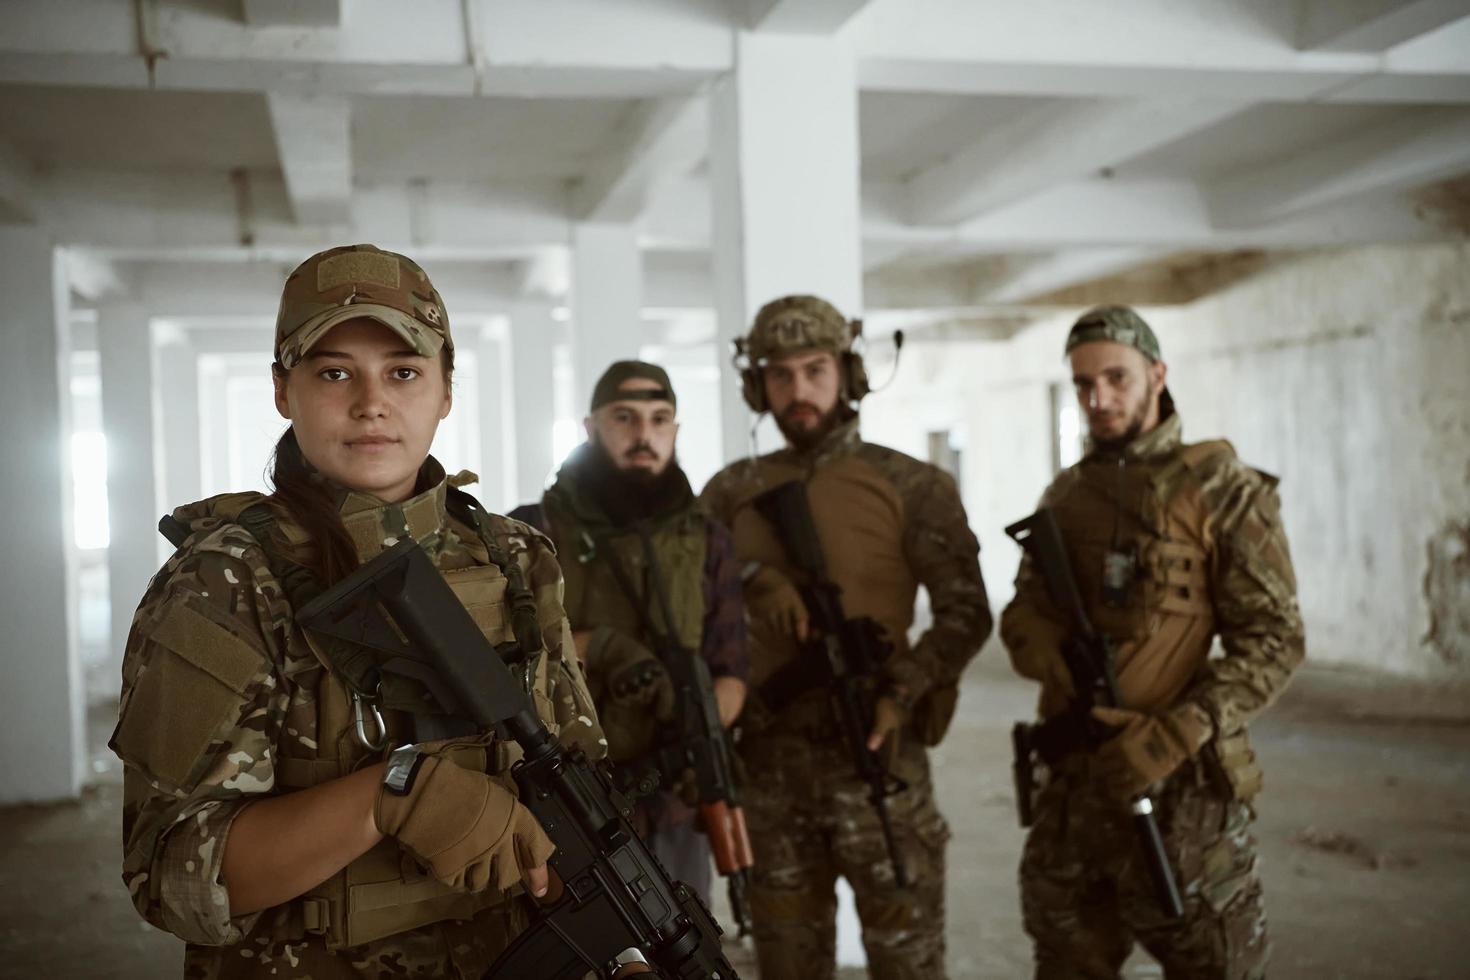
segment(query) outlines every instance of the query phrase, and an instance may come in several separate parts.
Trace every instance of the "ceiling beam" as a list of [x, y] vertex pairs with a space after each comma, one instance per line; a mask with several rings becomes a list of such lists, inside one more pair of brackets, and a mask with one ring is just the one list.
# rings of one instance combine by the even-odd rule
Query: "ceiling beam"
[[1298, 46], [1302, 50], [1381, 53], [1459, 20], [1470, 16], [1470, 4], [1462, 0], [1302, 0], [1301, 23]]
[[1187, 99], [1152, 99], [1058, 104], [1020, 114], [951, 157], [910, 179], [910, 220], [920, 224], [949, 224], [964, 221], [1053, 185], [1085, 177], [1212, 126], [1246, 108], [1246, 102]]
[[400, 0], [355, 0], [336, 30], [262, 30], [224, 17], [211, 5], [185, 0], [159, 0], [149, 23], [148, 47], [161, 54], [151, 72], [139, 51], [138, 25], [131, 5], [109, 0], [8, 0], [6, 32], [0, 33], [0, 83], [349, 95], [409, 95], [628, 98], [690, 93], [733, 66], [730, 17], [724, 0], [683, 0], [679, 3], [608, 4], [602, 0], [470, 0], [472, 17], [458, 0], [415, 2], [409, 26]]
[[1106, 276], [1111, 276], [1161, 258], [1172, 250], [1143, 246], [1122, 246], [1065, 250], [1026, 263], [1005, 281], [985, 290], [980, 298], [987, 302], [1008, 303], [1022, 303], [1035, 297]]
[[840, 29], [870, 2], [870, 0], [745, 0], [747, 27], [758, 32], [793, 34], [832, 34]]
[[1206, 189], [1211, 218], [1221, 228], [1250, 228], [1368, 194], [1384, 194], [1411, 188], [1470, 171], [1470, 109], [1445, 109], [1409, 115], [1393, 122], [1290, 157], [1272, 165], [1232, 175]]
[[1392, 59], [1373, 52], [1300, 51], [1295, 45], [1294, 7], [1286, 3], [1179, 3], [1168, 0], [1133, 0], [1125, 4], [1092, 4], [1053, 0], [975, 3], [971, 0], [909, 0], [874, 5], [852, 24], [850, 36], [858, 57], [860, 85], [866, 90], [925, 93], [1041, 95], [1080, 97], [1190, 98], [1274, 102], [1316, 101], [1332, 98], [1338, 90], [1377, 78], [1371, 101], [1470, 101], [1470, 54], [1441, 60], [1415, 50], [1394, 51]]
[[266, 98], [292, 212], [299, 224], [337, 226], [349, 222], [352, 190], [352, 167], [350, 126], [351, 108], [348, 99], [338, 96], [306, 96], [271, 93]]
[[342, 0], [241, 0], [242, 10], [245, 22], [253, 27], [339, 28], [342, 21]]
[[705, 96], [694, 96], [653, 100], [639, 105], [629, 120], [619, 127], [616, 142], [596, 155], [592, 171], [573, 191], [573, 212], [580, 222], [628, 223], [638, 219], [651, 195], [669, 181], [687, 176], [707, 155], [709, 142], [709, 108]]
[[[239, 188], [227, 173], [174, 174], [60, 169], [36, 178], [37, 219], [49, 227], [58, 244], [88, 246], [117, 259], [166, 258], [273, 259], [298, 261], [323, 244], [322, 228], [295, 222], [284, 181], [273, 175], [249, 174], [249, 221], [242, 221]], [[347, 224], [333, 232], [333, 239], [369, 241], [417, 256], [486, 261], [529, 257], [543, 247], [570, 243], [563, 181], [551, 179], [533, 182], [457, 183], [445, 181], [355, 185]], [[241, 236], [242, 224], [248, 225], [249, 237]]]

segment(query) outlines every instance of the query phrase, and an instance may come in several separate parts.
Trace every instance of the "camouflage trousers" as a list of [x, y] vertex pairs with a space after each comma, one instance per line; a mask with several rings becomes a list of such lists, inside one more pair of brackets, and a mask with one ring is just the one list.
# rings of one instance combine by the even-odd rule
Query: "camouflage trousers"
[[1251, 810], [1208, 778], [1202, 765], [1190, 763], [1174, 774], [1155, 798], [1160, 829], [1185, 905], [1181, 921], [1166, 919], [1154, 895], [1127, 808], [1106, 797], [1088, 771], [1085, 757], [1070, 761], [1039, 793], [1035, 821], [1025, 844], [1020, 872], [1024, 928], [1033, 940], [1037, 980], [1114, 980], [1136, 940], [1163, 965], [1166, 978], [1253, 980], [1264, 976], [1269, 951], [1254, 840], [1250, 832]]
[[286, 921], [287, 907], [267, 910], [251, 931], [236, 945], [215, 947], [187, 944], [184, 960], [185, 980], [254, 980], [396, 980], [400, 978], [450, 978], [454, 980], [478, 980], [531, 920], [526, 898], [502, 906], [484, 910], [470, 920], [440, 922], [355, 947], [328, 950], [320, 936], [309, 936], [291, 941], [273, 936], [273, 920]]
[[835, 879], [845, 877], [854, 892], [871, 977], [881, 980], [944, 980], [944, 853], [950, 831], [935, 805], [925, 749], [911, 740], [901, 745], [891, 768], [909, 787], [887, 800], [895, 837], [910, 883], [906, 889], [898, 888], [875, 810], [868, 800], [867, 787], [856, 779], [850, 757], [835, 740], [808, 741], [794, 736], [761, 736], [741, 744], [741, 756], [749, 776], [744, 791], [744, 806], [755, 858], [749, 899], [761, 980], [829, 980], [835, 975], [836, 915]]

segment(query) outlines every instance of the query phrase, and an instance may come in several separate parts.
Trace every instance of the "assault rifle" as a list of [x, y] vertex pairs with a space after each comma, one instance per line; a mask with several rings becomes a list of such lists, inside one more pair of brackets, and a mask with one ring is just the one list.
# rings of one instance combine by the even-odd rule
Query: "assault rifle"
[[776, 713], [797, 696], [816, 687], [827, 690], [842, 735], [859, 777], [868, 787], [870, 802], [877, 814], [898, 887], [908, 887], [906, 870], [893, 833], [886, 799], [906, 789], [908, 785], [888, 772], [878, 754], [866, 746], [874, 720], [874, 695], [883, 662], [891, 651], [879, 624], [868, 617], [848, 618], [843, 610], [840, 587], [830, 579], [803, 482], [789, 481], [754, 498], [755, 509], [774, 526], [793, 564], [805, 575], [806, 583], [800, 590], [814, 638], [795, 661], [773, 674], [760, 689], [763, 702]]
[[718, 873], [727, 879], [729, 901], [740, 937], [749, 933], [750, 916], [747, 892], [754, 860], [735, 779], [731, 737], [720, 721], [712, 677], [704, 657], [682, 645], [674, 634], [672, 605], [648, 531], [638, 528], [650, 580], [650, 590], [656, 594], [665, 629], [655, 629], [645, 599], [641, 599], [618, 553], [607, 547], [606, 560], [622, 592], [638, 614], [660, 660], [671, 680], [674, 694], [673, 722], [657, 733], [653, 750], [642, 757], [614, 767], [614, 777], [622, 791], [643, 796], [658, 782], [671, 789], [692, 772], [700, 828], [707, 837]]
[[553, 888], [539, 904], [531, 926], [506, 949], [485, 975], [485, 980], [515, 980], [532, 976], [560, 980], [580, 980], [589, 973], [607, 979], [636, 952], [669, 980], [723, 980], [738, 976], [720, 949], [720, 928], [685, 884], [673, 882], [629, 824], [630, 804], [614, 787], [604, 767], [592, 764], [581, 751], [561, 746], [537, 716], [525, 684], [520, 684], [418, 544], [409, 539], [388, 550], [300, 609], [297, 618], [305, 626], [384, 654], [381, 669], [417, 677], [441, 705], [518, 743], [524, 755], [511, 769], [522, 801], [557, 846], [550, 860]]
[[[1061, 531], [1050, 508], [1042, 508], [1032, 515], [1005, 528], [1005, 532], [1023, 548], [1040, 573], [1052, 602], [1065, 618], [1072, 633], [1060, 650], [1073, 682], [1075, 700], [1064, 715], [1039, 725], [1018, 724], [1013, 731], [1018, 806], [1023, 826], [1030, 826], [1033, 785], [1031, 766], [1035, 754], [1050, 762], [1064, 754], [1066, 743], [1079, 739], [1094, 747], [1110, 738], [1113, 730], [1092, 718], [1093, 706], [1122, 707], [1110, 640], [1096, 630], [1087, 614], [1069, 563]], [[1130, 801], [1134, 825], [1159, 905], [1170, 918], [1183, 917], [1182, 901], [1155, 817], [1153, 799], [1146, 793]]]

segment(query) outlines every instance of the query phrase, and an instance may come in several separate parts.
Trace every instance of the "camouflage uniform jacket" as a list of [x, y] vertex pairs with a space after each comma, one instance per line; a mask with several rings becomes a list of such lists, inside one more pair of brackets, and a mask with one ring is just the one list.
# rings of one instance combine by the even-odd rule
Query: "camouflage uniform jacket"
[[[1119, 451], [1095, 450], [1057, 476], [1040, 501], [1056, 513], [1084, 604], [1096, 627], [1115, 642], [1117, 675], [1125, 708], [1175, 715], [1208, 740], [1242, 734], [1247, 723], [1274, 700], [1304, 656], [1304, 636], [1287, 542], [1280, 517], [1275, 478], [1246, 467], [1225, 441], [1184, 445], [1180, 417], [1167, 407], [1163, 422]], [[1016, 582], [1016, 595], [1002, 615], [1001, 633], [1018, 673], [1043, 682], [1040, 713], [1048, 718], [1066, 707], [1067, 694], [1056, 686], [1057, 652], [1066, 635], [1065, 621], [1052, 604], [1029, 558], [1023, 558]], [[1127, 604], [1103, 602], [1101, 573], [1106, 552], [1126, 553], [1137, 563]], [[1209, 659], [1213, 636], [1220, 637], [1224, 657]]]
[[[191, 534], [151, 583], [135, 615], [125, 654], [119, 723], [110, 744], [125, 764], [123, 879], [142, 917], [189, 943], [185, 964], [190, 976], [238, 975], [219, 966], [225, 956], [260, 957], [279, 938], [298, 940], [276, 959], [282, 977], [299, 975], [285, 966], [299, 957], [321, 962], [320, 936], [301, 936], [301, 915], [291, 904], [232, 918], [220, 868], [231, 823], [249, 801], [303, 784], [291, 776], [320, 763], [319, 719], [334, 691], [344, 691], [293, 621], [292, 609], [254, 536], [228, 519], [262, 497], [251, 494], [210, 498], [174, 511]], [[522, 567], [537, 602], [547, 650], [533, 690], [541, 714], [563, 739], [600, 758], [606, 751], [576, 657], [565, 657], [571, 638], [560, 604], [561, 578], [551, 545], [540, 533], [508, 518], [492, 517], [492, 536]], [[342, 520], [363, 561], [411, 534], [449, 577], [488, 565], [488, 554], [478, 534], [445, 511], [447, 479], [430, 458], [419, 483], [430, 488], [399, 504], [387, 504], [367, 494], [339, 490]], [[359, 946], [353, 959], [363, 963], [403, 962], [410, 946], [416, 964], [426, 955], [444, 956], [449, 945], [437, 931], [454, 923], [436, 923]], [[401, 737], [407, 720], [389, 711], [389, 732]], [[303, 531], [283, 521], [279, 526], [289, 541], [305, 540]], [[483, 628], [494, 611], [470, 607]], [[446, 962], [424, 975], [453, 975]], [[359, 754], [356, 764], [374, 761], [381, 755]], [[461, 473], [456, 485], [474, 478]]]
[[[991, 630], [992, 618], [978, 562], [978, 541], [969, 527], [955, 481], [937, 467], [859, 438], [857, 418], [852, 418], [810, 450], [787, 449], [730, 464], [710, 481], [700, 496], [711, 514], [733, 530], [737, 555], [750, 572], [757, 565], [771, 565], [800, 586], [802, 580], [770, 525], [751, 506], [756, 495], [790, 480], [804, 480], [830, 576], [841, 589], [846, 616], [871, 616], [882, 625], [895, 650], [884, 665], [889, 682], [902, 686], [916, 704], [927, 694], [954, 685]], [[792, 638], [773, 634], [754, 621], [751, 636], [751, 683], [756, 690], [774, 671], [799, 653]], [[919, 585], [929, 592], [932, 626], [911, 646], [907, 639]], [[952, 699], [941, 710], [940, 732], [953, 709]]]

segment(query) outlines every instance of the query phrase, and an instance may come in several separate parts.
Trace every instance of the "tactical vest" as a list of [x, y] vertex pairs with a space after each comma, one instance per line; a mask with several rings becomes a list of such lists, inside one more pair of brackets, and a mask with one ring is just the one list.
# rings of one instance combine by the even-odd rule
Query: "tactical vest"
[[[387, 675], [372, 677], [370, 658], [351, 646], [297, 628], [288, 634], [287, 643], [305, 643], [322, 668], [316, 682], [316, 757], [281, 756], [275, 760], [275, 785], [288, 793], [321, 784], [382, 760], [386, 746], [463, 733], [445, 729], [437, 720], [409, 716], [424, 700], [415, 680]], [[355, 946], [446, 920], [466, 920], [507, 900], [508, 895], [491, 888], [475, 894], [453, 889], [426, 872], [393, 838], [385, 838], [335, 875], [286, 904], [272, 927], [273, 938], [296, 941], [306, 935], [320, 936], [329, 950]], [[491, 563], [443, 571], [444, 577], [493, 646], [513, 640], [512, 608], [535, 602], [520, 583], [520, 569], [492, 538], [488, 526], [477, 519], [478, 505], [463, 514], [465, 493], [451, 488], [450, 513], [477, 533]], [[281, 533], [288, 530], [259, 493], [221, 497], [214, 514], [244, 527], [261, 546], [291, 606], [296, 609], [321, 589], [308, 572], [285, 557]], [[518, 745], [495, 740], [489, 748], [469, 745], [452, 755], [456, 764], [493, 774], [506, 771], [521, 753]], [[543, 652], [525, 665], [525, 676], [540, 716], [555, 732], [548, 659]], [[421, 730], [428, 724], [435, 726], [427, 735]]]
[[[1146, 711], [1167, 705], [1180, 695], [1207, 656], [1214, 628], [1206, 522], [1207, 514], [1193, 472], [1213, 458], [1231, 452], [1228, 443], [1216, 441], [1187, 446], [1162, 458], [1087, 462], [1077, 467], [1075, 481], [1050, 504], [1064, 535], [1072, 570], [1082, 599], [1094, 626], [1114, 642], [1120, 676], [1133, 665], [1158, 673], [1140, 694], [1136, 685], [1123, 685], [1136, 691], [1128, 707]], [[1148, 648], [1153, 644], [1197, 646], [1186, 663], [1146, 664]], [[1116, 577], [1112, 589], [1104, 588], [1110, 556], [1121, 556], [1131, 563], [1120, 590]]]
[[[663, 628], [664, 615], [639, 531], [586, 520], [557, 495], [548, 492], [542, 500], [547, 522], [561, 563], [565, 585], [564, 604], [572, 629], [581, 631], [607, 625], [650, 645], [655, 639], [646, 635], [645, 618]], [[704, 570], [708, 546], [708, 534], [703, 511], [696, 504], [645, 526], [674, 621], [671, 632], [681, 646], [693, 652], [701, 649], [706, 609]], [[614, 555], [622, 563], [644, 609], [632, 606], [619, 583], [608, 558]]]

